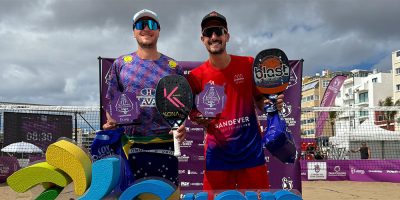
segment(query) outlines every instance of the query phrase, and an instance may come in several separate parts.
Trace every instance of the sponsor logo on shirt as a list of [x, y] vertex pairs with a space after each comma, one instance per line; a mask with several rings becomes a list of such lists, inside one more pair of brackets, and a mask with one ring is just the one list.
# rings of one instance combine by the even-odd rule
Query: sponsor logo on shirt
[[229, 120], [221, 122], [215, 125], [215, 127], [220, 129], [223, 128], [231, 126], [238, 126], [243, 125], [250, 122], [249, 117], [245, 116], [246, 117], [242, 117], [235, 119]]
[[132, 56], [128, 55], [129, 56], [124, 56], [123, 59], [125, 63], [131, 63], [133, 59]]
[[177, 65], [177, 63], [173, 60], [169, 60], [168, 64], [171, 69], [175, 69]]
[[137, 98], [140, 103], [140, 107], [155, 107], [155, 89], [153, 88], [142, 88], [144, 89], [140, 90], [140, 95], [137, 95]]
[[243, 74], [238, 74], [234, 75], [234, 80], [235, 84], [239, 84], [244, 82], [244, 78]]

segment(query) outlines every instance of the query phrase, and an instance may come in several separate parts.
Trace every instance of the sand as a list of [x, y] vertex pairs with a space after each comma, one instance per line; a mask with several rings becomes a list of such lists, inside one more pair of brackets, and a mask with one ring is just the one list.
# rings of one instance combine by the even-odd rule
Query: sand
[[[383, 200], [400, 200], [400, 183], [374, 182], [363, 182], [341, 181], [307, 181], [302, 183], [303, 185], [303, 199], [308, 200]], [[10, 187], [5, 184], [0, 184], [0, 200], [11, 200], [15, 199], [20, 200], [27, 200], [34, 199], [42, 190], [41, 186], [35, 187], [24, 193], [17, 193], [10, 189]], [[60, 200], [64, 200], [77, 199], [73, 192], [73, 185], [69, 184], [63, 191], [57, 199]]]

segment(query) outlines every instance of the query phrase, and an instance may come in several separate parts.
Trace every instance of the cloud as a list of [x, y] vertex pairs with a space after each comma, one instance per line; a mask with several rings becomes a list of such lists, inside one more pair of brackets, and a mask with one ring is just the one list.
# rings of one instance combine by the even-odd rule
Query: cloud
[[248, 1], [228, 0], [218, 1], [174, 0], [166, 2], [161, 0], [138, 1], [126, 0], [114, 1], [100, 0], [63, 1], [49, 0], [4, 0], [0, 9], [0, 39], [1, 59], [0, 76], [3, 82], [0, 86], [0, 101], [8, 101], [65, 105], [88, 105], [99, 104], [98, 67], [97, 56], [114, 57], [134, 51], [138, 47], [132, 35], [132, 15], [145, 7], [158, 13], [161, 21], [161, 30], [158, 47], [159, 51], [178, 60], [199, 61], [207, 59], [208, 54], [200, 40], [200, 22], [204, 15], [215, 10], [226, 16], [231, 36], [227, 52], [234, 54], [254, 56], [263, 49], [274, 47], [280, 48], [286, 51], [290, 59], [304, 59], [304, 74], [313, 74], [327, 68], [331, 70], [349, 70], [355, 67], [370, 69], [375, 68], [386, 70], [391, 68], [391, 52], [400, 48], [400, 27], [396, 25], [400, 15], [400, 3], [396, 0], [355, 0], [319, 1], [315, 0], [295, 1], [262, 0]]

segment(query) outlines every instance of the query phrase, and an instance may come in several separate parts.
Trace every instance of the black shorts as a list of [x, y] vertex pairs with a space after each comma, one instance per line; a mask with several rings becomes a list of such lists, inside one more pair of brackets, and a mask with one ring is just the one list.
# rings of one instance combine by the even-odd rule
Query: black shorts
[[158, 179], [160, 178], [165, 179], [173, 183], [177, 188], [179, 184], [178, 181], [178, 159], [173, 154], [173, 142], [169, 142], [167, 143], [160, 143], [146, 144], [134, 143], [131, 147], [129, 153], [129, 158], [128, 158], [131, 170], [136, 180], [145, 179]]

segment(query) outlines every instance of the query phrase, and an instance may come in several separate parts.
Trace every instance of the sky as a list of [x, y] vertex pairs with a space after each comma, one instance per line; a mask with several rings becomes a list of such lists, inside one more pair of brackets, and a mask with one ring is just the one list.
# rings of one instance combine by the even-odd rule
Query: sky
[[200, 39], [200, 22], [205, 15], [214, 10], [222, 14], [227, 18], [229, 31], [231, 36], [227, 46], [228, 53], [238, 55], [255, 56], [259, 51], [269, 48], [279, 48], [285, 51], [290, 60], [304, 59], [304, 75], [313, 75], [325, 69], [336, 71], [350, 70], [355, 68], [372, 70], [387, 71], [391, 69], [391, 53], [400, 49], [400, 1], [396, 0], [262, 0], [200, 0], [148, 0], [144, 1], [132, 0], [0, 0], [0, 102], [11, 102], [59, 105], [99, 105], [99, 78], [98, 57], [114, 58], [134, 51], [138, 48], [132, 33], [132, 16], [138, 11], [145, 8], [155, 11], [160, 19], [161, 30], [158, 42], [158, 51], [181, 61], [204, 61], [209, 56]]

